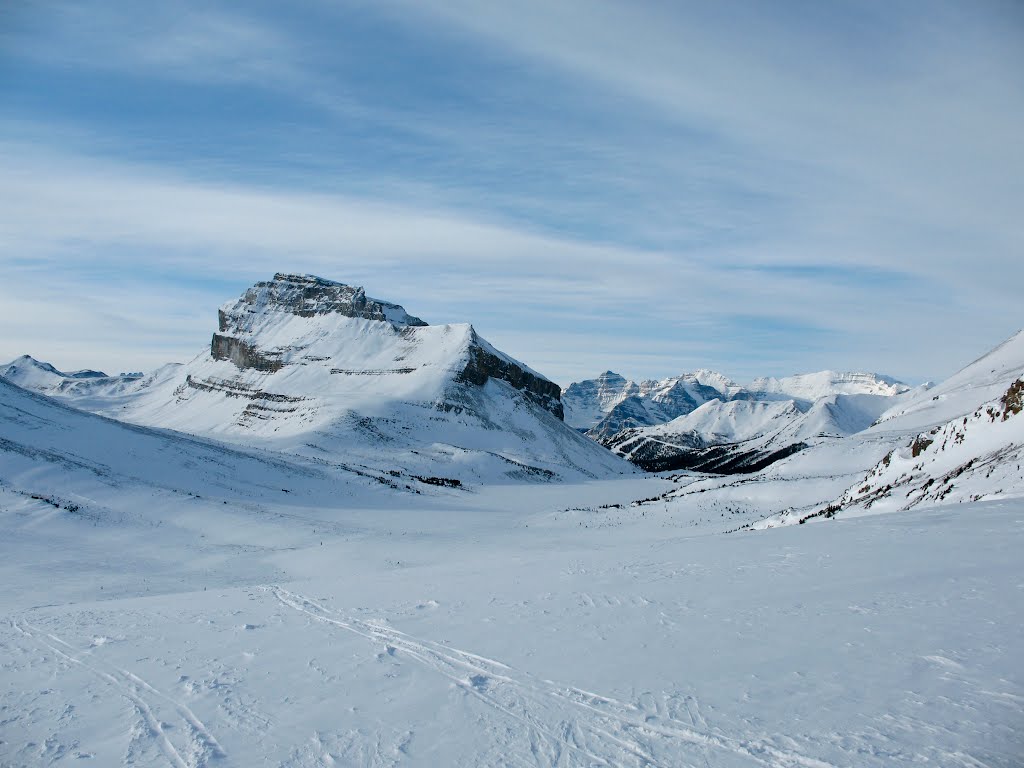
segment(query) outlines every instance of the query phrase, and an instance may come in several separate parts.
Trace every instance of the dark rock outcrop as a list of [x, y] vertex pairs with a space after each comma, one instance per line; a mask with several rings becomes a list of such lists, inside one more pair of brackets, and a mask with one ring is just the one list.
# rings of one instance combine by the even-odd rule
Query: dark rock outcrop
[[264, 353], [256, 347], [235, 337], [214, 333], [211, 344], [211, 355], [216, 360], [229, 360], [240, 369], [253, 369], [269, 373], [279, 370], [282, 366], [279, 353]]
[[590, 438], [606, 446], [610, 440], [624, 430], [661, 423], [664, 419], [655, 406], [655, 414], [647, 406], [649, 401], [639, 396], [634, 395], [626, 398], [614, 406], [605, 418], [596, 426], [586, 433]]
[[806, 443], [798, 442], [774, 449], [748, 441], [736, 443], [709, 445], [695, 432], [683, 433], [671, 436], [671, 441], [651, 439], [640, 432], [627, 430], [620, 435], [617, 443], [610, 446], [614, 451], [628, 458], [631, 463], [649, 472], [687, 470], [720, 474], [747, 474], [759, 471], [776, 462], [808, 447]]
[[564, 417], [562, 404], [560, 400], [561, 391], [558, 385], [523, 368], [510, 359], [499, 356], [482, 345], [477, 334], [473, 330], [469, 361], [465, 368], [456, 376], [458, 381], [482, 386], [492, 377], [506, 382], [530, 399], [550, 412], [560, 419]]

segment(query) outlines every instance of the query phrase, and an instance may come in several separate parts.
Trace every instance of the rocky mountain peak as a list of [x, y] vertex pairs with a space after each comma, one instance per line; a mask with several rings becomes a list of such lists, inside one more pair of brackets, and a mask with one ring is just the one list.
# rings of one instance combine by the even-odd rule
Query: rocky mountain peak
[[367, 297], [363, 288], [329, 280], [312, 275], [300, 275], [276, 273], [271, 281], [260, 281], [250, 288], [237, 300], [224, 305], [218, 312], [220, 333], [243, 333], [251, 330], [255, 320], [268, 312], [283, 312], [302, 317], [313, 317], [319, 315], [337, 314], [349, 317], [389, 322], [396, 327], [420, 327], [428, 325], [422, 319], [410, 315], [399, 305]]
[[[558, 385], [492, 347], [468, 323], [432, 326], [407, 313], [401, 306], [367, 297], [363, 288], [308, 275], [277, 274], [270, 280], [257, 283], [236, 300], [223, 305], [219, 312], [219, 329], [211, 338], [210, 359], [215, 363], [230, 361], [240, 373], [226, 378], [222, 372], [191, 376], [186, 384], [193, 389], [222, 390], [229, 378], [232, 396], [262, 398], [284, 396], [289, 400], [311, 400], [313, 393], [330, 393], [331, 398], [350, 388], [352, 396], [343, 398], [350, 409], [357, 395], [369, 404], [399, 393], [417, 402], [464, 398], [466, 387], [483, 387], [491, 378], [504, 382], [559, 419], [564, 418]], [[270, 418], [265, 408], [257, 414], [263, 422]], [[290, 369], [283, 379], [272, 377], [283, 369]]]

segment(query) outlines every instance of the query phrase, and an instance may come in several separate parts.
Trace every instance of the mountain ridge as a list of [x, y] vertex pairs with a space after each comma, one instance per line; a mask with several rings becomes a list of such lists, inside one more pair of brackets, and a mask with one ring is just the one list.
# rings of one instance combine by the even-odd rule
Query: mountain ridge
[[272, 280], [259, 282], [218, 309], [217, 326], [208, 348], [184, 365], [167, 367], [148, 377], [133, 378], [117, 391], [81, 391], [64, 386], [51, 387], [49, 392], [94, 412], [134, 423], [318, 458], [346, 455], [366, 466], [430, 476], [454, 476], [466, 481], [548, 480], [563, 477], [595, 477], [633, 472], [630, 466], [565, 425], [558, 385], [486, 342], [469, 323], [430, 325], [395, 304], [368, 297], [362, 288], [312, 276], [277, 273]]

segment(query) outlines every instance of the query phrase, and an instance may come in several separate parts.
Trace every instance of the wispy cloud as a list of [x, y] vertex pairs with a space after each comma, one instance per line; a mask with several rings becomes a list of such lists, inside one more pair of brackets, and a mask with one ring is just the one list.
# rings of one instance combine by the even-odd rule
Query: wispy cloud
[[[46, 13], [23, 15], [22, 33], [6, 46], [13, 97], [0, 109], [1, 237], [4, 274], [1, 356], [54, 349], [51, 303], [74, 306], [81, 319], [69, 325], [80, 357], [55, 364], [117, 366], [116, 353], [150, 365], [206, 342], [213, 305], [277, 270], [310, 271], [357, 283], [434, 321], [472, 321], [495, 342], [563, 381], [615, 366], [632, 375], [658, 375], [706, 364], [740, 377], [824, 367], [874, 368], [908, 377], [939, 376], [1016, 328], [1022, 279], [1019, 200], [1024, 199], [1024, 160], [1016, 147], [1024, 121], [1024, 97], [1011, 73], [1024, 71], [1020, 15], [1012, 6], [935, 3], [926, 18], [911, 5], [886, 6], [732, 3], [687, 7], [574, 0], [559, 3], [308, 3], [285, 15], [278, 6], [183, 3], [164, 9], [99, 1], [45, 5]], [[171, 317], [183, 341], [147, 323], [155, 308]]]
[[[714, 342], [718, 363], [764, 334], [764, 328], [799, 325], [848, 333], [878, 330], [862, 310], [866, 290], [877, 307], [887, 297], [893, 310], [926, 299], [901, 283], [895, 291], [885, 285], [885, 273], [871, 272], [862, 281], [855, 267], [842, 274], [741, 267], [678, 254], [554, 237], [449, 211], [275, 189], [198, 182], [137, 166], [123, 166], [61, 155], [47, 156], [9, 145], [0, 151], [8, 172], [0, 182], [0, 192], [14, 203], [0, 211], [0, 236], [17, 259], [8, 259], [9, 286], [35, 284], [34, 303], [8, 318], [26, 330], [7, 337], [6, 344], [25, 343], [24, 332], [37, 327], [47, 330], [36, 342], [45, 350], [52, 302], [66, 304], [65, 295], [89, 296], [78, 307], [86, 318], [64, 330], [64, 336], [80, 334], [81, 350], [89, 352], [94, 335], [87, 319], [105, 287], [117, 298], [127, 289], [138, 303], [118, 307], [118, 313], [140, 311], [150, 324], [124, 321], [120, 332], [137, 339], [130, 347], [148, 348], [153, 316], [147, 297], [153, 294], [188, 318], [189, 343], [208, 336], [213, 306], [277, 270], [313, 272], [362, 283], [434, 321], [471, 321], [500, 338], [518, 339], [529, 333], [571, 377], [584, 372], [568, 363], [582, 346], [578, 337], [567, 350], [551, 346], [555, 337], [582, 330], [592, 336], [585, 359], [631, 357], [636, 347], [662, 342], [695, 364]], [[760, 315], [761, 333], [744, 332], [736, 318]], [[777, 366], [796, 362], [785, 357], [789, 345], [776, 343]], [[893, 312], [881, 310], [876, 316], [880, 323], [894, 322]], [[673, 365], [676, 352], [668, 355], [661, 371]], [[201, 299], [207, 306], [187, 308], [187, 302]], [[178, 356], [192, 353], [183, 340]], [[101, 323], [102, 336], [109, 336], [111, 326]]]

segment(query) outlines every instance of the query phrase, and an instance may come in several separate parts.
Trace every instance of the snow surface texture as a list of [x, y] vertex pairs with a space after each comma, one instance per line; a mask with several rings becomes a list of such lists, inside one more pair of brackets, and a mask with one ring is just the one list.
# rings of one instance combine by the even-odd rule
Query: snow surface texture
[[637, 477], [575, 484], [519, 486], [515, 495], [492, 485], [470, 495], [424, 483], [419, 495], [340, 466], [223, 445], [102, 419], [0, 382], [0, 611], [0, 765], [285, 766], [362, 765], [768, 766], [1019, 765], [1024, 698], [1021, 582], [1024, 506], [1019, 501], [940, 506], [750, 533], [723, 533], [786, 499], [827, 497], [836, 479]]

